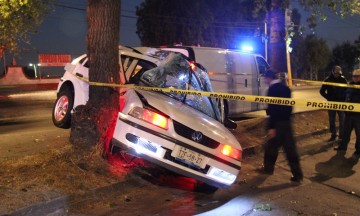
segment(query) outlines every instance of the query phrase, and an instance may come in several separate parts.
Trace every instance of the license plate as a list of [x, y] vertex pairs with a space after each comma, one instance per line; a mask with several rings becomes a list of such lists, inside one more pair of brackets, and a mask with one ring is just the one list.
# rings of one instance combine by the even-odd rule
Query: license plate
[[177, 145], [172, 152], [171, 155], [172, 156], [179, 159], [183, 160], [187, 162], [195, 165], [201, 168], [205, 168], [205, 167], [209, 160], [209, 158], [203, 155], [189, 149]]

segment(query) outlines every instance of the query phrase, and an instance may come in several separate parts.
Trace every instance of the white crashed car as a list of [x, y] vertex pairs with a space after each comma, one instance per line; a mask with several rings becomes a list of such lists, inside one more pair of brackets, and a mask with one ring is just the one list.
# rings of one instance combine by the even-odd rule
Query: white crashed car
[[[113, 145], [174, 172], [190, 177], [215, 187], [228, 187], [234, 182], [241, 168], [242, 147], [230, 131], [221, 122], [221, 115], [216, 100], [211, 98], [189, 94], [179, 94], [155, 91], [149, 91], [127, 88], [120, 100], [124, 102], [119, 113], [112, 141]], [[176, 89], [206, 91], [212, 91], [210, 81], [206, 72], [188, 61], [185, 56], [167, 51], [161, 51], [151, 56], [142, 54], [131, 49], [120, 47], [120, 55], [119, 59], [121, 74], [125, 83], [132, 83], [140, 86], [157, 87], [172, 87]], [[69, 128], [71, 121], [71, 114], [76, 106], [85, 104], [88, 100], [89, 84], [77, 77], [88, 79], [88, 73], [87, 58], [84, 54], [65, 67], [66, 71], [60, 82], [57, 90], [58, 96], [53, 111], [53, 121], [56, 126], [64, 128]]]

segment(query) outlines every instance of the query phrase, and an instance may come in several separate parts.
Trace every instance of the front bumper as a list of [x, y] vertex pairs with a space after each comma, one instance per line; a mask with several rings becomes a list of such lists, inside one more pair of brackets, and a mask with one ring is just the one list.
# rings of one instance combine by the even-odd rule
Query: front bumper
[[[172, 171], [185, 176], [190, 177], [216, 187], [220, 187], [222, 188], [230, 186], [235, 180], [241, 168], [241, 162], [234, 163], [208, 151], [201, 150], [186, 142], [186, 139], [176, 139], [151, 128], [142, 126], [143, 122], [138, 122], [138, 120], [120, 113], [112, 141], [113, 145], [127, 151], [153, 163]], [[198, 167], [193, 164], [187, 163], [171, 156], [171, 154], [176, 145], [179, 145], [197, 152], [209, 158], [209, 160], [204, 168]], [[209, 150], [216, 152], [216, 149]]]

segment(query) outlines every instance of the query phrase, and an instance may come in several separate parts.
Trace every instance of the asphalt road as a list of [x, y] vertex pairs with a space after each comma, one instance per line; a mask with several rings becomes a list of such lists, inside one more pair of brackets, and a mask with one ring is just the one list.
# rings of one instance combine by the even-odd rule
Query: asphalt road
[[36, 92], [10, 95], [9, 97], [0, 99], [0, 161], [8, 158], [21, 157], [46, 151], [49, 148], [55, 147], [51, 144], [56, 142], [51, 142], [56, 139], [60, 139], [64, 137], [69, 137], [69, 130], [64, 130], [54, 127], [51, 120], [51, 110], [56, 96], [55, 91], [44, 91], [40, 92]]

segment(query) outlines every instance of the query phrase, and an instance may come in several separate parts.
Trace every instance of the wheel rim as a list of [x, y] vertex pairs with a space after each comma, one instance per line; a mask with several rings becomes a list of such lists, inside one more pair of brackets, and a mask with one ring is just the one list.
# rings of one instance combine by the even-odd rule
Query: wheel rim
[[69, 100], [67, 96], [61, 96], [57, 102], [55, 108], [54, 112], [55, 118], [56, 121], [60, 121], [64, 118], [68, 111]]

